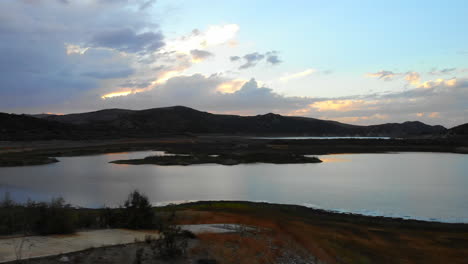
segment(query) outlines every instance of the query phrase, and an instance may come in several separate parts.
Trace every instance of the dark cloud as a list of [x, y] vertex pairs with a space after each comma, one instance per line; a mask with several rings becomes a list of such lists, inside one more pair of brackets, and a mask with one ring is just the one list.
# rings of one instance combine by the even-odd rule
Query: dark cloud
[[141, 4], [139, 9], [142, 10], [144, 10], [151, 7], [156, 1], [157, 0], [149, 0], [147, 1], [146, 1]]
[[152, 80], [148, 80], [144, 81], [140, 80], [126, 80], [125, 82], [118, 85], [119, 87], [132, 88], [145, 88], [149, 86], [151, 84]]
[[130, 69], [126, 69], [114, 71], [105, 71], [107, 70], [101, 71], [89, 72], [85, 72], [81, 75], [94, 78], [99, 79], [106, 79], [123, 78], [127, 77], [131, 75], [135, 72], [134, 70], [129, 68]]
[[195, 50], [191, 50], [190, 53], [193, 59], [195, 60], [199, 60], [201, 61], [213, 56], [214, 56], [214, 54], [210, 52], [204, 50], [200, 50], [196, 49]]
[[280, 60], [276, 51], [270, 51], [272, 52], [267, 52], [266, 55], [266, 61], [271, 64], [274, 65], [281, 63], [282, 61]]
[[[135, 73], [134, 61], [142, 58], [142, 54], [162, 47], [163, 37], [158, 31], [158, 27], [139, 11], [133, 10], [126, 5], [127, 1], [71, 1], [59, 0], [49, 1], [5, 0], [0, 2], [0, 85], [0, 110], [55, 104], [77, 98], [102, 86], [101, 79], [106, 79], [106, 84], [114, 78], [126, 77]], [[133, 0], [132, 4], [144, 2], [137, 0]], [[94, 41], [93, 45], [87, 45], [90, 39]], [[121, 51], [131, 52], [122, 56]]]
[[238, 68], [241, 69], [247, 69], [253, 67], [255, 67], [257, 64], [265, 59], [268, 64], [274, 65], [278, 64], [282, 62], [279, 58], [279, 57], [276, 51], [270, 51], [263, 54], [264, 53], [255, 52], [247, 54], [241, 57], [239, 56], [232, 56], [230, 57], [230, 61], [234, 62], [242, 60], [244, 63]]
[[124, 28], [108, 31], [100, 32], [93, 36], [92, 40], [89, 42], [93, 46], [100, 47], [104, 47], [116, 49], [121, 51], [134, 53], [137, 52], [148, 52], [155, 51], [164, 46], [163, 35], [159, 32], [147, 32], [138, 34], [133, 30], [129, 28]]
[[243, 56], [245, 63], [238, 68], [241, 69], [245, 69], [250, 68], [256, 66], [257, 63], [265, 58], [265, 55], [256, 52], [248, 54], [247, 54]]

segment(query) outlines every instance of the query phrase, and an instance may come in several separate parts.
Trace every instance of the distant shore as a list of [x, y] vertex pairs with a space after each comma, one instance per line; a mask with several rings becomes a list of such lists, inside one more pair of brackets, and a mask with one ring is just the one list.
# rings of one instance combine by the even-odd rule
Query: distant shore
[[323, 161], [315, 157], [307, 157], [303, 155], [298, 155], [291, 153], [245, 153], [243, 154], [232, 154], [210, 155], [201, 155], [197, 154], [187, 155], [153, 156], [151, 156], [141, 159], [119, 160], [111, 161], [111, 163], [120, 164], [138, 165], [143, 164], [151, 164], [165, 166], [178, 165], [207, 164], [216, 164], [232, 166], [233, 165], [255, 163], [291, 164], [304, 163], [319, 163]]
[[151, 150], [159, 150], [177, 154], [214, 155], [237, 153], [242, 155], [254, 153], [300, 155], [319, 155], [349, 153], [415, 152], [438, 152], [468, 154], [468, 139], [447, 139], [443, 138], [421, 139], [309, 139], [302, 140], [286, 139], [254, 139], [250, 137], [225, 135], [199, 135], [197, 136], [177, 136], [148, 139], [95, 140], [89, 141], [32, 141], [0, 142], [0, 167], [11, 166], [22, 166], [47, 164], [58, 161], [54, 157], [93, 155], [98, 154], [121, 152]]

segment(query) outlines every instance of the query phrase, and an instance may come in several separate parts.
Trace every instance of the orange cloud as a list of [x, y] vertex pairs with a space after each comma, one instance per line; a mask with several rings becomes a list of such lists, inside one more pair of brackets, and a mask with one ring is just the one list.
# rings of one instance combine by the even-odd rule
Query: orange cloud
[[324, 101], [316, 102], [310, 105], [313, 108], [318, 109], [316, 110], [320, 112], [329, 111], [335, 111], [344, 112], [348, 111], [357, 110], [365, 107], [367, 109], [378, 109], [374, 106], [375, 102], [371, 101], [357, 100], [326, 100], [328, 101]]
[[[331, 118], [335, 121], [341, 122], [344, 123], [357, 123], [361, 121], [378, 120], [384, 120], [389, 118], [389, 116], [388, 115], [378, 114], [373, 114], [375, 115], [367, 116], [359, 116], [343, 117], [339, 117]], [[328, 119], [329, 118], [321, 117], [324, 119]]]
[[419, 73], [417, 72], [408, 72], [405, 77], [405, 80], [412, 85], [417, 86], [419, 85], [420, 81], [421, 78]]
[[391, 80], [398, 75], [400, 75], [400, 73], [395, 73], [391, 71], [389, 71], [381, 70], [381, 71], [374, 73], [367, 73], [366, 76], [371, 77], [372, 77], [385, 80], [387, 81]]
[[438, 79], [434, 81], [432, 80], [427, 81], [419, 85], [418, 84], [418, 88], [431, 88], [435, 86], [444, 85], [450, 87], [456, 85], [457, 81], [456, 78], [454, 78], [452, 79], [447, 80], [443, 79]]
[[247, 82], [247, 80], [237, 79], [235, 80], [230, 80], [232, 81], [225, 82], [219, 85], [216, 90], [223, 93], [233, 93], [241, 89], [243, 85]]
[[121, 91], [109, 93], [101, 96], [102, 99], [106, 99], [116, 97], [122, 96], [126, 96], [131, 94], [135, 94], [141, 92], [149, 90], [145, 88], [141, 88], [143, 89], [129, 89]]

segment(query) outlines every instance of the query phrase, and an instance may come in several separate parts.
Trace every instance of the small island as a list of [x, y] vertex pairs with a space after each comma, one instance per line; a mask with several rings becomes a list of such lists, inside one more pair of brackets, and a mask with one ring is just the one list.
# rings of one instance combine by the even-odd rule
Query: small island
[[231, 154], [207, 155], [203, 154], [185, 155], [150, 156], [142, 159], [118, 160], [109, 163], [137, 165], [144, 164], [150, 164], [166, 166], [175, 165], [212, 164], [231, 165], [258, 163], [288, 164], [307, 163], [319, 163], [323, 161], [316, 157], [309, 157], [302, 155], [291, 153], [242, 153]]

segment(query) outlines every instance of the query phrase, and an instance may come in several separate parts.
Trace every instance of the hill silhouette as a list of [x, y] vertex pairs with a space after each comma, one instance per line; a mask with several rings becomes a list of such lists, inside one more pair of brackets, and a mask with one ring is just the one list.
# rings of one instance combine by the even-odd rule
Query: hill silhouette
[[433, 136], [446, 134], [447, 129], [442, 126], [433, 126], [417, 121], [366, 126], [352, 125], [333, 121], [304, 117], [284, 116], [272, 113], [253, 116], [245, 116], [214, 114], [182, 106], [167, 107], [142, 110], [108, 109], [92, 112], [62, 115], [37, 115], [33, 116], [9, 114], [0, 114], [0, 140], [64, 139], [76, 139], [138, 137], [152, 137], [161, 135], [182, 134], [192, 133], [197, 134], [261, 135], [328, 136], [372, 136], [405, 137]]

